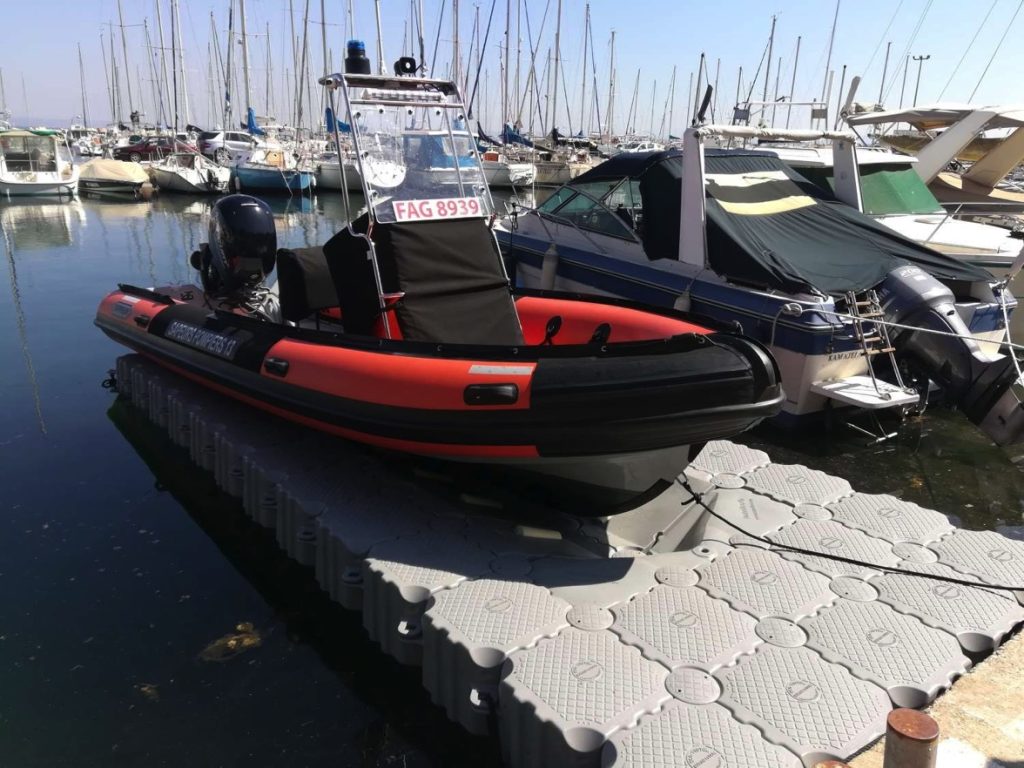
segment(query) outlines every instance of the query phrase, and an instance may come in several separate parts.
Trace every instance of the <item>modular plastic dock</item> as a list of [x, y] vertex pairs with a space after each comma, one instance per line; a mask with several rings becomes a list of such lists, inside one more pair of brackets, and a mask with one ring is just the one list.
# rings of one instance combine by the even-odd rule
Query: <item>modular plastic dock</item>
[[361, 610], [368, 635], [402, 664], [421, 665], [424, 686], [449, 717], [475, 734], [496, 733], [509, 766], [717, 766], [797, 767], [828, 759], [847, 759], [882, 735], [892, 706], [924, 707], [972, 665], [968, 656], [994, 649], [1024, 617], [1020, 593], [953, 584], [770, 547], [765, 541], [891, 567], [994, 584], [1024, 585], [1024, 543], [993, 533], [958, 530], [942, 514], [887, 496], [855, 493], [846, 481], [805, 467], [772, 464], [765, 453], [727, 442], [710, 443], [685, 472], [686, 481], [712, 509], [743, 532], [707, 514], [681, 482], [634, 510], [604, 520], [553, 513], [539, 528], [439, 497], [361, 448], [273, 419], [202, 389], [133, 355], [117, 361], [117, 389], [242, 503], [255, 523], [274, 529], [281, 549], [314, 570], [323, 589], [348, 609]]

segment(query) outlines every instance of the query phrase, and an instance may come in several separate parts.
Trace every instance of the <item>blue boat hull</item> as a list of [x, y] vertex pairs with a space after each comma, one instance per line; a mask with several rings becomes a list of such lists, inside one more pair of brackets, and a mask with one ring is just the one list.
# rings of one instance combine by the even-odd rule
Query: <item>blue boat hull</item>
[[236, 189], [287, 192], [302, 192], [310, 189], [313, 183], [314, 174], [310, 171], [289, 170], [285, 171], [269, 168], [258, 168], [236, 167], [234, 171], [235, 185]]

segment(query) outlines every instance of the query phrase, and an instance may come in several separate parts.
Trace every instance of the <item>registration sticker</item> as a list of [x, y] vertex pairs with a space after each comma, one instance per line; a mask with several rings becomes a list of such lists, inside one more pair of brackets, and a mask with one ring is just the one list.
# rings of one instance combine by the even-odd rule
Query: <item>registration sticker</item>
[[392, 202], [396, 221], [401, 222], [446, 219], [468, 218], [482, 215], [483, 211], [479, 198], [475, 197], [463, 197], [461, 198], [450, 198], [411, 200], [397, 200]]

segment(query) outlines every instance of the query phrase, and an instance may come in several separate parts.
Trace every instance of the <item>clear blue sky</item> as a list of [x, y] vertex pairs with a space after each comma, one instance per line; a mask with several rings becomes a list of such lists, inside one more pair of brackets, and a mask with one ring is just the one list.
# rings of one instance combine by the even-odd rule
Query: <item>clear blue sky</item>
[[[718, 105], [731, 107], [736, 95], [738, 68], [742, 66], [745, 93], [765, 50], [773, 13], [777, 23], [769, 93], [774, 93], [777, 62], [782, 57], [779, 93], [789, 93], [797, 36], [802, 38], [795, 93], [798, 100], [821, 96], [835, 0], [779, 0], [773, 5], [756, 0], [702, 3], [679, 0], [592, 0], [591, 11], [601, 112], [606, 112], [610, 30], [616, 29], [617, 93], [614, 128], [623, 130], [640, 69], [636, 129], [649, 129], [653, 93], [655, 132], [663, 123], [673, 66], [677, 69], [672, 132], [679, 133], [685, 125], [690, 73], [696, 71], [701, 51], [707, 54], [713, 80], [716, 61], [722, 59]], [[107, 21], [118, 22], [117, 0], [49, 0], [42, 2], [5, 2], [0, 53], [7, 103], [17, 124], [33, 118], [64, 124], [82, 112], [76, 44], [82, 44], [91, 124], [105, 124], [111, 116], [99, 36], [109, 44]], [[836, 72], [831, 102], [835, 104], [842, 65], [865, 78], [857, 100], [877, 100], [887, 41], [892, 41], [886, 104], [895, 107], [900, 99], [904, 53], [925, 54], [919, 103], [936, 101], [993, 3], [989, 0], [841, 0], [832, 67]], [[287, 118], [283, 105], [284, 73], [293, 67], [289, 41], [289, 0], [246, 0], [254, 99], [258, 113], [266, 111], [266, 29], [270, 26], [274, 111]], [[214, 12], [223, 50], [229, 0], [179, 0], [192, 120], [204, 125], [220, 121], [211, 112], [207, 49], [210, 38], [210, 12]], [[156, 119], [143, 22], [148, 19], [153, 46], [157, 45], [156, 2], [160, 2], [165, 24], [165, 46], [170, 46], [170, 0], [122, 0], [128, 37], [128, 58], [136, 107], [141, 76], [142, 104], [150, 121]], [[991, 15], [942, 99], [966, 102], [1021, 0], [996, 0]], [[1019, 44], [1024, 18], [1021, 12], [976, 94], [975, 103], [1023, 102], [1019, 74], [1024, 68], [1024, 49]], [[578, 128], [585, 0], [562, 0], [561, 58], [574, 129]], [[499, 131], [499, 44], [503, 44], [506, 1], [498, 0], [484, 60], [487, 99], [480, 95], [486, 130]], [[385, 56], [392, 61], [400, 52], [411, 0], [382, 0]], [[552, 0], [543, 29], [540, 22], [548, 0], [528, 0], [539, 71], [544, 69], [546, 52], [553, 43], [556, 0]], [[329, 44], [337, 63], [347, 35], [346, 0], [326, 0]], [[372, 0], [354, 0], [357, 35], [366, 40], [368, 53], [376, 53], [376, 34]], [[310, 0], [310, 71], [321, 70], [320, 0]], [[435, 75], [447, 73], [452, 49], [451, 0], [447, 0]], [[461, 0], [460, 17], [464, 69], [473, 31], [474, 3]], [[423, 0], [429, 61], [442, 0]], [[559, 91], [559, 128], [568, 129], [565, 92]], [[299, 35], [306, 0], [292, 0]], [[529, 52], [524, 13], [522, 39], [525, 84]], [[917, 70], [912, 62], [907, 84], [906, 103], [912, 99]], [[124, 68], [120, 32], [116, 30], [114, 53]], [[479, 0], [482, 31], [492, 3]], [[753, 88], [756, 99], [763, 91], [763, 79]], [[236, 94], [236, 115], [245, 98]]]

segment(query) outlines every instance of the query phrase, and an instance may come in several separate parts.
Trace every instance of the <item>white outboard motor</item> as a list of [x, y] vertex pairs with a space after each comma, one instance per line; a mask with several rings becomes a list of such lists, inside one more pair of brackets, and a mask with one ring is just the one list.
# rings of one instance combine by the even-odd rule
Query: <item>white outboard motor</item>
[[[1010, 354], [988, 354], [983, 351], [957, 312], [953, 293], [948, 287], [919, 267], [907, 265], [892, 270], [877, 290], [886, 321], [908, 325], [920, 330], [893, 329], [890, 334], [898, 359], [937, 383], [950, 401], [1000, 446], [1024, 441], [1024, 408], [1013, 388], [1018, 373]], [[926, 332], [930, 330], [956, 335], [961, 338]]]

